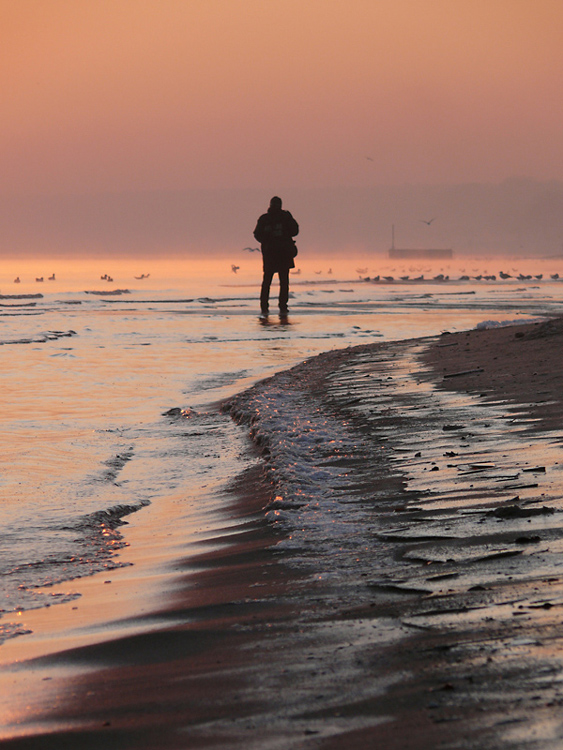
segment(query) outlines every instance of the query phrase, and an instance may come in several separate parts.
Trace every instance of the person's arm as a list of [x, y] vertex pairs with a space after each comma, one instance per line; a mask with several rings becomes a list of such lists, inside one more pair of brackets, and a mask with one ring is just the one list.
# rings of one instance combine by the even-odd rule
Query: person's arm
[[255, 239], [259, 242], [262, 243], [264, 239], [263, 223], [262, 218], [261, 216], [258, 220], [256, 227], [253, 234]]

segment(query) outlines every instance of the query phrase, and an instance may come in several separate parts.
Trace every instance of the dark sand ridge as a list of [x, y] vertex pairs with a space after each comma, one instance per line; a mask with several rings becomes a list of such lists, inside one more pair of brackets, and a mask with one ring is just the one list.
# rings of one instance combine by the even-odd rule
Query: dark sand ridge
[[[262, 509], [275, 492], [267, 462], [242, 476], [232, 492], [230, 526], [218, 532], [220, 547], [185, 563], [185, 586], [158, 615], [162, 628], [30, 661], [28, 670], [75, 664], [78, 674], [49, 686], [51, 699], [29, 711], [29, 723], [14, 728], [13, 735], [31, 732], [30, 736], [3, 740], [2, 747], [196, 748], [200, 747], [425, 748], [561, 747], [563, 632], [559, 622], [563, 603], [561, 442], [563, 321], [556, 320], [541, 324], [447, 335], [434, 339], [372, 345], [326, 354], [285, 374], [307, 402], [348, 423], [357, 437], [357, 453], [344, 459], [350, 474], [350, 499], [357, 504], [373, 496], [369, 528], [370, 548], [340, 575], [318, 582], [314, 571], [328, 561], [281, 551], [276, 546], [282, 533], [265, 520]], [[233, 413], [252, 407], [252, 391], [232, 401]]]

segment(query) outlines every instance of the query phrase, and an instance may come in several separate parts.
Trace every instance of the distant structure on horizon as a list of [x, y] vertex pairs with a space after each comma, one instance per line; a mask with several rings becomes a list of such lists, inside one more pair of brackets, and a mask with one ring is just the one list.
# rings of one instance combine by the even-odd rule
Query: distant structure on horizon
[[389, 250], [389, 258], [395, 259], [408, 258], [440, 258], [444, 259], [453, 257], [453, 249], [449, 248], [395, 248], [394, 225], [392, 225], [392, 242], [391, 247]]

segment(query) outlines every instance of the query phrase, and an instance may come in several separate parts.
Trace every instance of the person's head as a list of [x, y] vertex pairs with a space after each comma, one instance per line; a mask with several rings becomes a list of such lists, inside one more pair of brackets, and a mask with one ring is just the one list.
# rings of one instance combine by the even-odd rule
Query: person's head
[[282, 199], [277, 196], [271, 197], [269, 209], [273, 210], [281, 210], [282, 204]]

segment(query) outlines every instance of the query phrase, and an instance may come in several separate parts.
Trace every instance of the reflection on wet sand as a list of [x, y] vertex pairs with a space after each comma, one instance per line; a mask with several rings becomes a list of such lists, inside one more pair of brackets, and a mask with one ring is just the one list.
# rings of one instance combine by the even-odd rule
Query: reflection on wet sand
[[[390, 446], [393, 465], [404, 476], [411, 499], [381, 519], [376, 538], [385, 543], [394, 562], [380, 577], [372, 571], [368, 585], [373, 591], [372, 613], [394, 611], [403, 625], [420, 634], [413, 640], [422, 650], [407, 646], [412, 668], [432, 675], [434, 696], [427, 703], [432, 721], [457, 721], [478, 711], [484, 732], [509, 745], [532, 738], [541, 745], [552, 737], [554, 713], [563, 699], [560, 676], [563, 668], [563, 638], [559, 627], [563, 595], [560, 559], [563, 548], [563, 487], [560, 426], [552, 430], [538, 414], [538, 404], [514, 400], [510, 391], [504, 401], [487, 380], [486, 367], [469, 369], [458, 380], [448, 379], [438, 349], [447, 346], [466, 347], [465, 333], [434, 341], [433, 370], [419, 364], [423, 343], [396, 345], [392, 356], [385, 350], [358, 356], [332, 381], [330, 393], [337, 403], [347, 402], [344, 410]], [[554, 418], [561, 416], [560, 391], [554, 384], [539, 396], [532, 385], [528, 395]], [[549, 330], [550, 323], [535, 328], [547, 330], [548, 346], [558, 347], [562, 329]], [[436, 388], [433, 383], [439, 371], [436, 363], [442, 364], [443, 382], [455, 391]], [[545, 361], [534, 360], [537, 373], [550, 374]], [[511, 378], [511, 366], [503, 359], [505, 380]], [[460, 358], [451, 355], [448, 367], [460, 367]], [[535, 335], [509, 331], [504, 338]], [[522, 357], [537, 356], [523, 347]], [[470, 333], [474, 345], [479, 332]], [[510, 705], [510, 719], [503, 715]]]
[[[385, 695], [367, 697], [349, 688], [346, 702], [349, 725], [329, 748], [347, 742], [400, 741], [402, 723], [430, 722], [435, 743], [453, 737], [457, 747], [511, 747], [532, 737], [547, 748], [562, 698], [563, 640], [559, 624], [562, 605], [563, 495], [560, 422], [562, 376], [556, 366], [563, 325], [557, 321], [498, 331], [480, 331], [336, 352], [320, 358], [316, 373], [306, 366], [295, 368], [284, 389], [304, 392], [298, 431], [287, 399], [287, 424], [280, 424], [280, 398], [273, 397], [272, 385], [233, 400], [234, 417], [244, 420], [244, 411], [252, 415], [252, 435], [266, 450], [280, 491], [270, 510], [271, 521], [292, 533], [285, 545], [298, 566], [317, 562], [318, 598], [327, 618], [363, 627], [372, 624], [371, 644], [348, 641], [366, 667], [363, 679], [388, 677]], [[333, 438], [307, 453], [307, 484], [302, 481], [295, 457], [305, 455], [294, 447], [306, 441], [307, 424], [318, 440], [324, 426]], [[515, 371], [525, 371], [532, 361], [527, 385], [505, 385]], [[384, 730], [378, 722], [386, 715], [395, 721], [394, 733]], [[489, 365], [499, 351], [499, 379]], [[532, 380], [543, 375], [543, 390], [535, 388]], [[395, 637], [383, 644], [391, 622]], [[364, 715], [364, 729], [352, 725]]]

